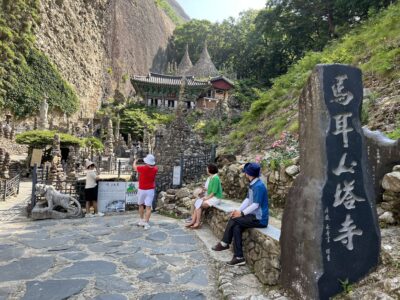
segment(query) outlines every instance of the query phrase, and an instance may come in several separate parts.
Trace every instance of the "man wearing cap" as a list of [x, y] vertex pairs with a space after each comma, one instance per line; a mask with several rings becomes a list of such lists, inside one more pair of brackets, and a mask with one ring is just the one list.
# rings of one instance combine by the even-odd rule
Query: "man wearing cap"
[[[137, 160], [134, 161], [133, 165], [133, 169], [138, 172], [139, 178], [138, 201], [140, 219], [137, 224], [139, 226], [143, 226], [146, 230], [150, 228], [149, 221], [151, 213], [153, 200], [155, 195], [155, 179], [158, 169], [155, 165], [155, 159], [152, 154], [148, 154], [143, 160], [145, 164], [144, 166], [137, 166]], [[146, 212], [144, 208], [144, 207], [146, 207]]]
[[242, 233], [245, 228], [263, 228], [268, 226], [268, 194], [266, 186], [259, 177], [261, 169], [259, 163], [246, 163], [243, 169], [246, 177], [249, 181], [249, 187], [247, 197], [242, 203], [239, 209], [232, 212], [230, 217], [231, 217], [226, 227], [222, 241], [213, 247], [212, 250], [217, 251], [221, 251], [229, 249], [230, 244], [234, 239], [234, 256], [228, 265], [244, 265], [245, 261], [242, 248]]

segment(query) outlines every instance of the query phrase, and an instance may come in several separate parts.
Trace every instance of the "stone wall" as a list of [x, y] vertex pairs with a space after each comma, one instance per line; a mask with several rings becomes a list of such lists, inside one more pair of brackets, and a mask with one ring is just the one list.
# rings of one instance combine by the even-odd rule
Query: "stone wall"
[[379, 222], [386, 224], [391, 225], [400, 223], [400, 165], [398, 165], [393, 168], [392, 172], [389, 173], [384, 176], [382, 182], [382, 186], [384, 190], [383, 199], [378, 208]]
[[[275, 227], [270, 226], [266, 229], [252, 229], [248, 230], [243, 233], [243, 241], [245, 257], [248, 264], [253, 270], [256, 275], [263, 284], [274, 285], [278, 284], [280, 272], [280, 257], [279, 236], [274, 238], [265, 234], [264, 230], [272, 230], [278, 236], [280, 231], [275, 228], [280, 226], [280, 222], [270, 216], [270, 221]], [[160, 213], [176, 217], [185, 218], [190, 216], [190, 210], [195, 198], [192, 192], [194, 186], [177, 189], [171, 189], [165, 192], [161, 192], [158, 197], [157, 209]], [[205, 215], [203, 221], [208, 223], [212, 231], [218, 238], [222, 238], [224, 230], [229, 218], [229, 211], [240, 204], [229, 200], [222, 200], [222, 204], [217, 208], [211, 208], [205, 211]]]
[[[263, 284], [274, 285], [278, 284], [280, 273], [280, 250], [279, 241], [263, 233], [258, 229], [252, 229], [244, 231], [243, 235], [243, 249], [247, 264], [252, 268], [255, 274]], [[205, 214], [205, 221], [209, 224], [212, 231], [218, 238], [222, 238], [225, 227], [229, 219], [229, 212], [214, 207], [207, 210]]]
[[[291, 186], [295, 177], [298, 176], [300, 169], [296, 164], [288, 167], [281, 166], [278, 170], [265, 170], [262, 175], [262, 180], [267, 183], [267, 185], [269, 196], [269, 203], [271, 207], [284, 208], [285, 200]], [[219, 171], [219, 174], [224, 193], [224, 198], [241, 201], [246, 197], [248, 186], [248, 182], [243, 173], [242, 174], [243, 163], [234, 162], [223, 166]]]

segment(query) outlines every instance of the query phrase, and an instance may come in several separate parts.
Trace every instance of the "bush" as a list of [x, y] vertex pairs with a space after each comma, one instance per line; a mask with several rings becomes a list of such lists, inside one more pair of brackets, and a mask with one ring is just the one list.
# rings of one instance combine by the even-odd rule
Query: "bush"
[[104, 145], [103, 145], [102, 141], [97, 138], [93, 137], [88, 137], [90, 138], [85, 138], [83, 142], [86, 147], [97, 150], [102, 150], [104, 149]]
[[62, 147], [75, 146], [83, 146], [84, 142], [83, 140], [73, 136], [69, 134], [61, 133], [54, 131], [49, 131], [33, 130], [31, 131], [27, 131], [16, 135], [16, 142], [19, 144], [23, 144], [28, 145], [33, 148], [43, 148], [49, 145], [53, 145], [54, 135], [57, 134], [60, 136], [60, 142]]

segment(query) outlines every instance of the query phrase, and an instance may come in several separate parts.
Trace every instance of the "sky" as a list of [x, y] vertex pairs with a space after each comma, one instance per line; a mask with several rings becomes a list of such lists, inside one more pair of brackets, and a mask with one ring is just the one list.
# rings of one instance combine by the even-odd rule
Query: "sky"
[[177, 0], [191, 19], [205, 19], [209, 20], [213, 22], [220, 22], [225, 19], [231, 16], [237, 18], [240, 12], [245, 10], [252, 9], [260, 9], [265, 7], [266, 0]]

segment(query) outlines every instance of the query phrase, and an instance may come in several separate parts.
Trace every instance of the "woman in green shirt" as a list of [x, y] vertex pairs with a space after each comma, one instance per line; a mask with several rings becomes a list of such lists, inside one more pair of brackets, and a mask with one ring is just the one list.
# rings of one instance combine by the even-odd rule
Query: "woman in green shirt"
[[209, 164], [207, 167], [207, 172], [209, 176], [205, 184], [206, 194], [204, 197], [200, 198], [195, 201], [195, 209], [193, 213], [191, 222], [185, 226], [193, 229], [196, 229], [200, 228], [201, 220], [202, 209], [206, 208], [220, 204], [221, 200], [223, 196], [222, 188], [220, 179], [218, 175], [218, 167], [214, 164]]

